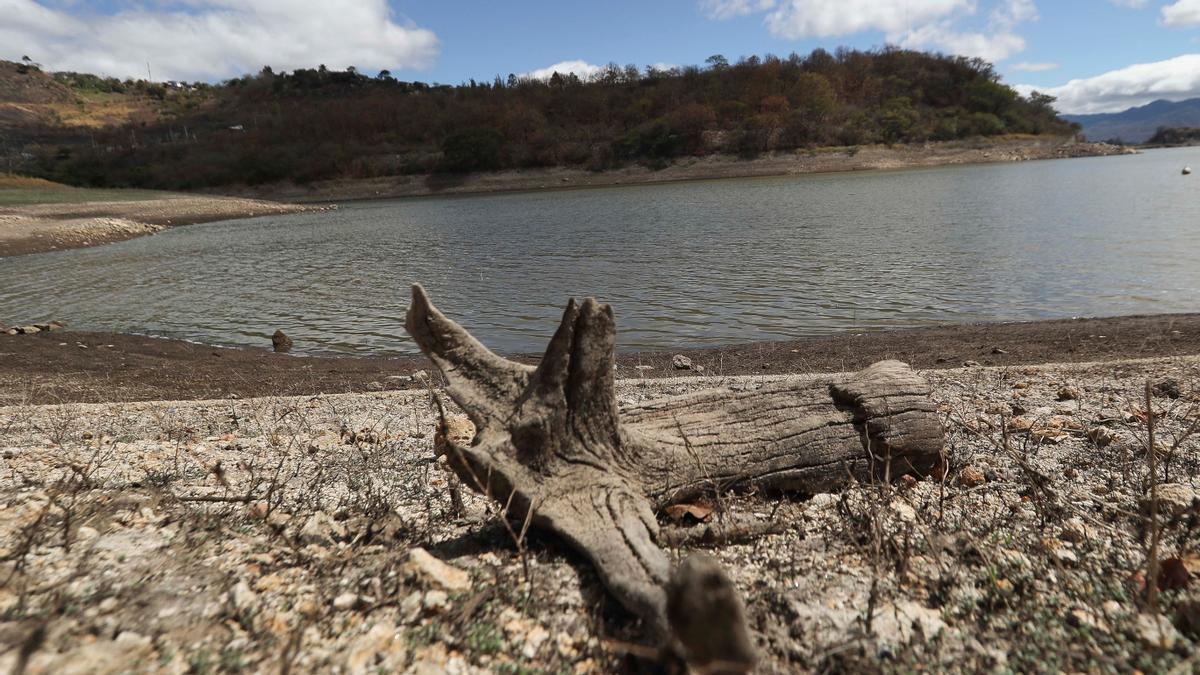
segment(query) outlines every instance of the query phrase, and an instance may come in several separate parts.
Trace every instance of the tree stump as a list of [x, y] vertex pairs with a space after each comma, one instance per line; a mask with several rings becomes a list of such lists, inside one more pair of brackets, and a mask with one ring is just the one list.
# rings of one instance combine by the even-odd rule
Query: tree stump
[[858, 372], [821, 381], [777, 382], [752, 391], [711, 390], [663, 399], [619, 411], [614, 390], [615, 323], [611, 308], [589, 299], [570, 302], [538, 367], [515, 363], [493, 353], [432, 305], [422, 288], [416, 284], [406, 323], [409, 334], [446, 377], [448, 393], [479, 429], [471, 445], [447, 442], [450, 466], [468, 486], [509, 507], [509, 517], [530, 519], [535, 527], [555, 533], [587, 557], [612, 595], [641, 619], [658, 641], [673, 639], [667, 609], [667, 590], [672, 576], [668, 557], [660, 546], [656, 510], [710, 491], [746, 487], [813, 493], [837, 489], [851, 480], [894, 479], [906, 474], [924, 474], [942, 462], [943, 432], [927, 382], [904, 363], [884, 360]]

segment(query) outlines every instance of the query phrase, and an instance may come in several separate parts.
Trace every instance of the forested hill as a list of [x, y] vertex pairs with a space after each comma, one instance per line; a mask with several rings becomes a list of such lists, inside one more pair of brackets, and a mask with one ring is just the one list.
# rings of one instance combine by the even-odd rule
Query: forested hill
[[[492, 81], [443, 86], [395, 80], [387, 71], [370, 78], [352, 70], [303, 69], [288, 73], [262, 72], [213, 86], [169, 83], [153, 93], [162, 100], [159, 117], [82, 134], [66, 132], [23, 149], [28, 172], [72, 184], [182, 189], [283, 181], [304, 183], [322, 179], [565, 166], [602, 170], [635, 162], [658, 167], [680, 157], [724, 153], [750, 158], [765, 152], [820, 147], [955, 139], [1006, 134], [1070, 134], [1077, 128], [1055, 115], [1050, 96], [1023, 98], [1003, 83], [985, 61], [893, 49], [879, 51], [817, 50], [806, 56], [748, 58], [732, 64], [715, 55], [704, 66], [661, 70], [611, 65], [586, 81], [569, 74], [538, 80], [509, 75]], [[55, 78], [68, 84], [85, 80], [92, 89], [113, 85], [138, 89], [132, 84], [61, 73]]]

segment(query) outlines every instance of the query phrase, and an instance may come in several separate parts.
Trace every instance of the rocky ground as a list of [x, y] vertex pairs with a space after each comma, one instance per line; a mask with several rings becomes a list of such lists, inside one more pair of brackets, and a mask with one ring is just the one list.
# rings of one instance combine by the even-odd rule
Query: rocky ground
[[[467, 493], [461, 516], [452, 510], [448, 475], [432, 457], [435, 418], [428, 391], [387, 392], [185, 402], [79, 404], [0, 407], [0, 670], [32, 673], [105, 672], [595, 672], [648, 670], [638, 626], [605, 592], [587, 563], [550, 537], [507, 523], [485, 499]], [[1197, 480], [1200, 464], [1200, 356], [1086, 364], [962, 368], [926, 372], [945, 420], [949, 469], [939, 476], [889, 485], [858, 485], [834, 495], [722, 494], [664, 526], [691, 525], [695, 515], [718, 521], [737, 513], [778, 525], [780, 533], [713, 549], [743, 593], [765, 672], [836, 671], [1189, 672], [1197, 666], [1200, 617]], [[702, 387], [754, 388], [778, 375], [619, 381], [618, 398], [626, 405]], [[1147, 420], [1154, 422], [1155, 474], [1149, 472]], [[1144, 387], [1155, 384], [1148, 410]]]
[[164, 193], [163, 198], [114, 201], [97, 201], [74, 203], [23, 204], [0, 207], [0, 257], [98, 245], [156, 233], [167, 227], [201, 222], [312, 210], [314, 207], [237, 198], [175, 195]]

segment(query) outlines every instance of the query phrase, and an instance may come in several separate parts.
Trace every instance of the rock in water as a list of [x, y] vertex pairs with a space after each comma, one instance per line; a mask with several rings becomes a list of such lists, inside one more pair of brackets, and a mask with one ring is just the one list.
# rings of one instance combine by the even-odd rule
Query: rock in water
[[272, 341], [274, 352], [279, 353], [286, 353], [290, 351], [293, 345], [292, 339], [285, 334], [282, 330], [276, 330], [272, 337]]

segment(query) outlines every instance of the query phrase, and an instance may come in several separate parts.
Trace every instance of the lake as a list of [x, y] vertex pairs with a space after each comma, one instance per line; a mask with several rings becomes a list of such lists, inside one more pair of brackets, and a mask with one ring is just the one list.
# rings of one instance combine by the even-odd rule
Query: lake
[[268, 336], [279, 327], [293, 337], [299, 353], [404, 354], [416, 351], [403, 328], [411, 282], [423, 283], [439, 307], [500, 353], [541, 352], [569, 296], [592, 296], [615, 307], [620, 347], [668, 349], [950, 323], [1200, 311], [1200, 176], [1180, 176], [1183, 165], [1200, 166], [1200, 147], [1125, 156], [913, 170], [727, 180], [610, 188], [347, 203], [335, 211], [200, 224], [103, 247], [0, 259], [0, 320], [11, 323], [61, 319], [77, 329], [143, 333], [224, 345], [269, 346]]

